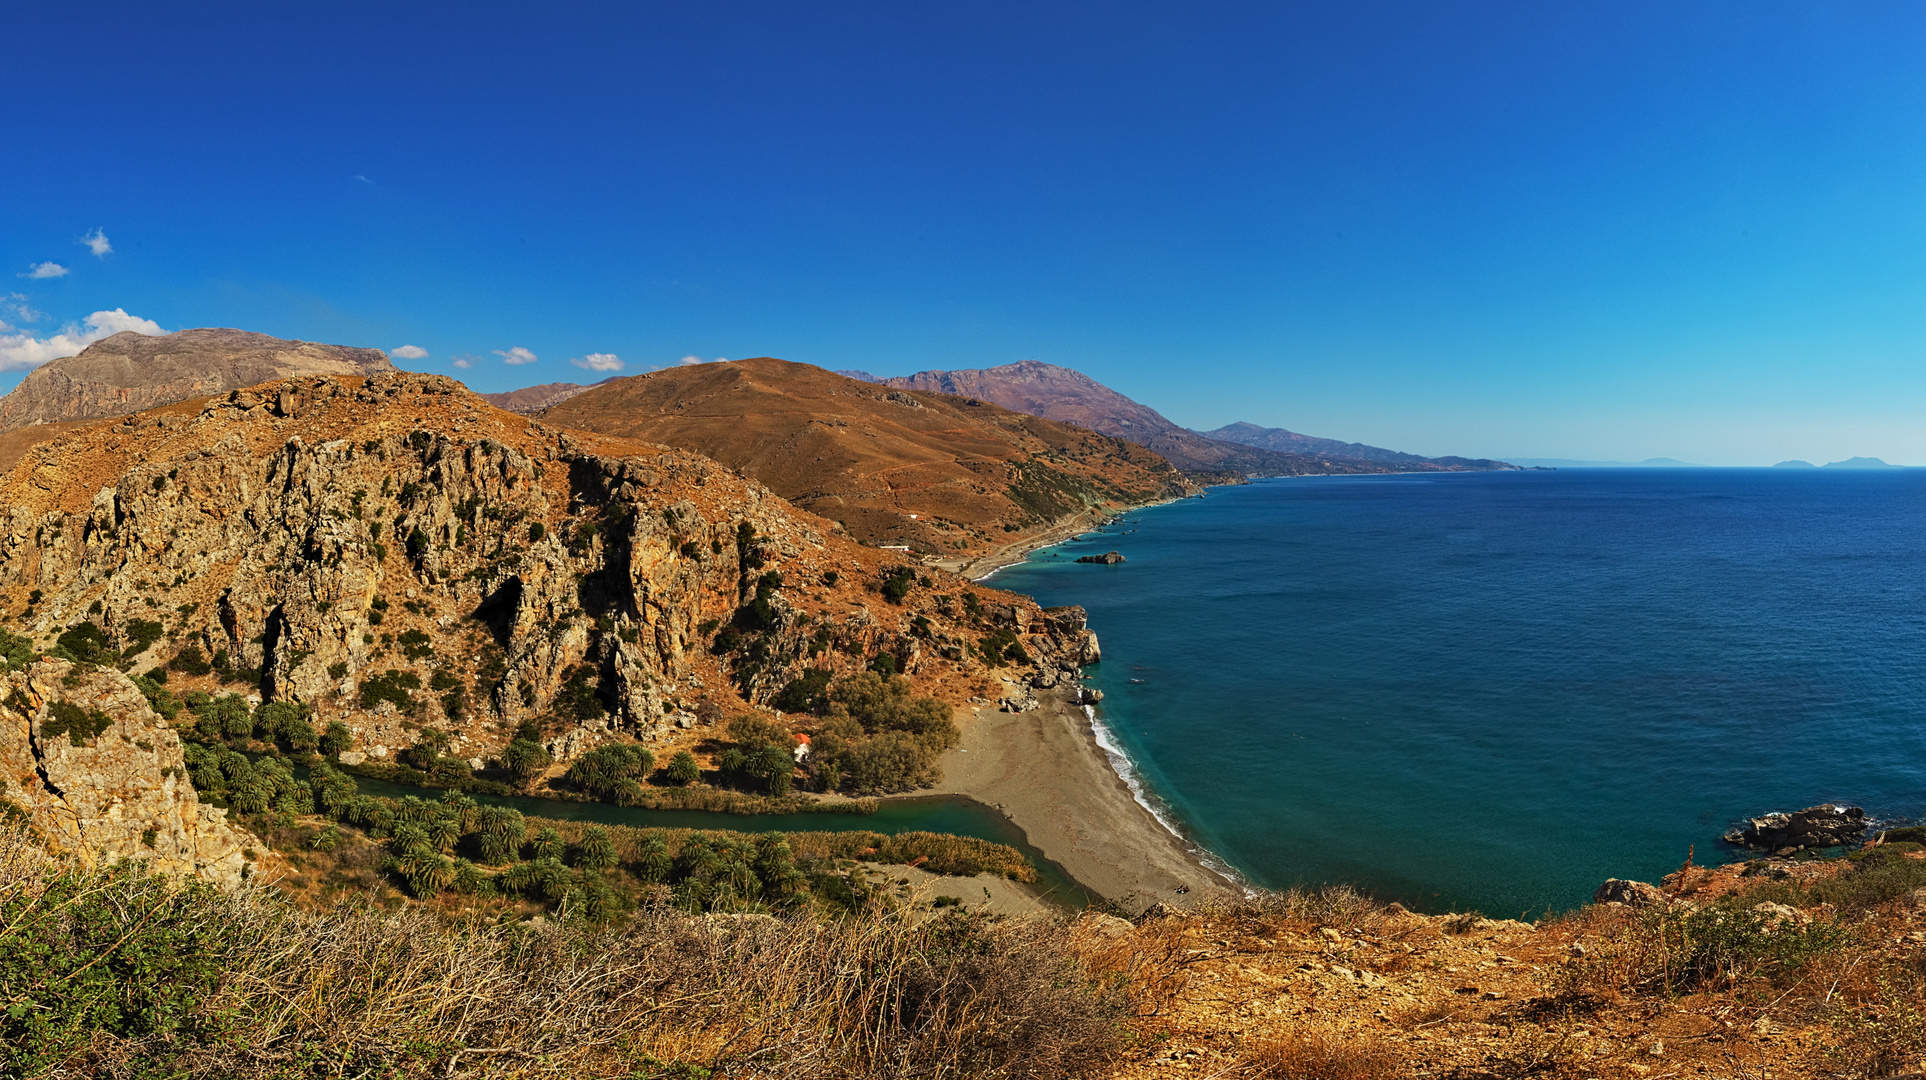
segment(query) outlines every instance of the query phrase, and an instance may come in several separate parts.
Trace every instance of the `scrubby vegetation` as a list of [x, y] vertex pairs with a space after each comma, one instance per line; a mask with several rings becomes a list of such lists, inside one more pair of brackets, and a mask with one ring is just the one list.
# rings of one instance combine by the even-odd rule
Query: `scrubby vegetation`
[[[0, 1054], [0, 1074], [13, 1075], [289, 1077], [640, 1077], [684, 1080], [719, 1075], [867, 1078], [1080, 1077], [1101, 1075], [1122, 1045], [1121, 997], [1111, 984], [1091, 978], [1055, 922], [1006, 922], [953, 910], [932, 920], [880, 908], [840, 918], [713, 919], [656, 904], [598, 926], [576, 913], [540, 924], [443, 920], [421, 905], [390, 911], [357, 903], [309, 910], [258, 887], [227, 896], [200, 885], [181, 888], [125, 868], [91, 868], [49, 857], [22, 833], [0, 835]], [[541, 866], [523, 872], [527, 887], [544, 890], [569, 872]]]
[[813, 707], [817, 714], [807, 764], [819, 790], [867, 793], [903, 791], [933, 783], [937, 777], [937, 757], [955, 742], [958, 734], [950, 706], [935, 698], [915, 696], [908, 678], [865, 671], [828, 684], [827, 680], [797, 679], [784, 692]]

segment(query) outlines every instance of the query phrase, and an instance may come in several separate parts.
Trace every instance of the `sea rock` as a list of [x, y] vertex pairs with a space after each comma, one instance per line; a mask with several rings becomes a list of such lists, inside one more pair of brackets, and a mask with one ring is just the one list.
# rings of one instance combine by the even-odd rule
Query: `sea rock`
[[186, 775], [179, 738], [152, 710], [133, 681], [119, 671], [43, 659], [0, 677], [0, 777], [6, 781], [3, 798], [25, 814], [28, 825], [55, 849], [74, 853], [87, 862], [141, 861], [159, 872], [195, 876], [224, 887], [239, 886], [252, 838], [226, 822], [226, 811], [200, 803]]
[[1734, 845], [1777, 851], [1810, 847], [1829, 847], [1852, 843], [1861, 838], [1868, 827], [1864, 811], [1859, 807], [1834, 804], [1823, 804], [1791, 813], [1775, 813], [1752, 819], [1726, 833], [1723, 838]]
[[1649, 883], [1613, 878], [1606, 881], [1594, 893], [1593, 902], [1597, 904], [1619, 904], [1636, 908], [1662, 906], [1667, 903], [1667, 898], [1659, 889]]
[[1115, 550], [1100, 555], [1082, 556], [1075, 561], [1079, 563], [1114, 565], [1126, 562], [1125, 557]]

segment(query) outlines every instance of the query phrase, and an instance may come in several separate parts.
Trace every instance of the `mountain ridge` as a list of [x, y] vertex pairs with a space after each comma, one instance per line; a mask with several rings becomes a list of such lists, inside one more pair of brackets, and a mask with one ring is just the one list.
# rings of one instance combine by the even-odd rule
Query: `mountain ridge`
[[760, 481], [800, 507], [839, 522], [858, 540], [952, 558], [975, 554], [1133, 505], [1196, 493], [1197, 489], [1162, 457], [1129, 441], [966, 397], [896, 389], [850, 378], [807, 364], [764, 357], [666, 369], [613, 380], [533, 414], [544, 423], [682, 447], [703, 454]]

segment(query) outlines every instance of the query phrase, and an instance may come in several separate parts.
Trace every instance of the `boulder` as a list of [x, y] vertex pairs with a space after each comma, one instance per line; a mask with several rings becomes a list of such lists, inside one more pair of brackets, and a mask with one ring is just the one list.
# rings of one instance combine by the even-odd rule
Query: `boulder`
[[1727, 832], [1723, 837], [1727, 842], [1744, 847], [1776, 851], [1795, 850], [1811, 847], [1830, 847], [1853, 843], [1863, 836], [1868, 824], [1864, 811], [1860, 807], [1835, 804], [1823, 804], [1791, 813], [1775, 813], [1751, 819]]
[[1125, 562], [1125, 557], [1114, 550], [1100, 555], [1083, 556], [1077, 559], [1078, 563], [1113, 565]]
[[1597, 904], [1617, 904], [1637, 908], [1664, 906], [1668, 900], [1659, 889], [1649, 883], [1613, 878], [1606, 881], [1594, 893], [1593, 902]]

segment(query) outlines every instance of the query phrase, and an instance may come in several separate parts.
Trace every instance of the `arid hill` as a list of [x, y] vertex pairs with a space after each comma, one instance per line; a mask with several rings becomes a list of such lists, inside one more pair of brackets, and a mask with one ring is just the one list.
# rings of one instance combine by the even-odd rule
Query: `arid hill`
[[172, 663], [171, 691], [239, 689], [298, 706], [316, 731], [337, 720], [352, 732], [354, 751], [382, 758], [411, 745], [425, 724], [448, 735], [451, 759], [483, 759], [498, 751], [522, 722], [536, 722], [558, 760], [614, 738], [678, 741], [693, 723], [766, 701], [809, 668], [838, 675], [886, 665], [913, 678], [917, 691], [954, 701], [998, 693], [999, 674], [1051, 686], [1096, 651], [1078, 608], [1048, 616], [1027, 599], [980, 587], [835, 535], [832, 524], [799, 512], [767, 489], [695, 454], [590, 433], [563, 433], [493, 408], [449, 378], [393, 372], [370, 378], [311, 376], [189, 401], [82, 428], [35, 447], [0, 483], [0, 618], [29, 632], [37, 649], [62, 648], [144, 673]]
[[482, 398], [498, 408], [522, 415], [529, 415], [549, 406], [561, 403], [591, 388], [581, 384], [557, 382], [516, 389], [511, 391], [480, 394]]
[[803, 364], [762, 358], [676, 368], [610, 381], [536, 414], [548, 424], [667, 444], [699, 452], [753, 477], [804, 509], [839, 522], [858, 540], [943, 555], [971, 554], [1118, 507], [1188, 494], [1195, 490], [1164, 459], [1132, 443], [1083, 428], [1016, 412], [970, 397], [888, 389]]
[[126, 331], [94, 343], [77, 355], [49, 362], [28, 374], [15, 389], [0, 399], [0, 468], [11, 466], [28, 447], [84, 421], [107, 418], [283, 378], [307, 375], [368, 375], [395, 370], [381, 350], [293, 341], [235, 329], [203, 328], [156, 337]]
[[1155, 411], [1074, 370], [1036, 361], [1024, 361], [992, 368], [949, 371], [936, 370], [874, 380], [898, 388], [962, 395], [990, 401], [1013, 410], [1071, 423], [1136, 442], [1154, 450], [1185, 472], [1209, 479], [1222, 475], [1265, 476], [1406, 471], [1442, 471], [1502, 467], [1502, 463], [1476, 463], [1457, 458], [1431, 459], [1339, 441], [1296, 436], [1298, 442], [1277, 444], [1223, 435], [1230, 429], [1202, 434], [1182, 428]]

